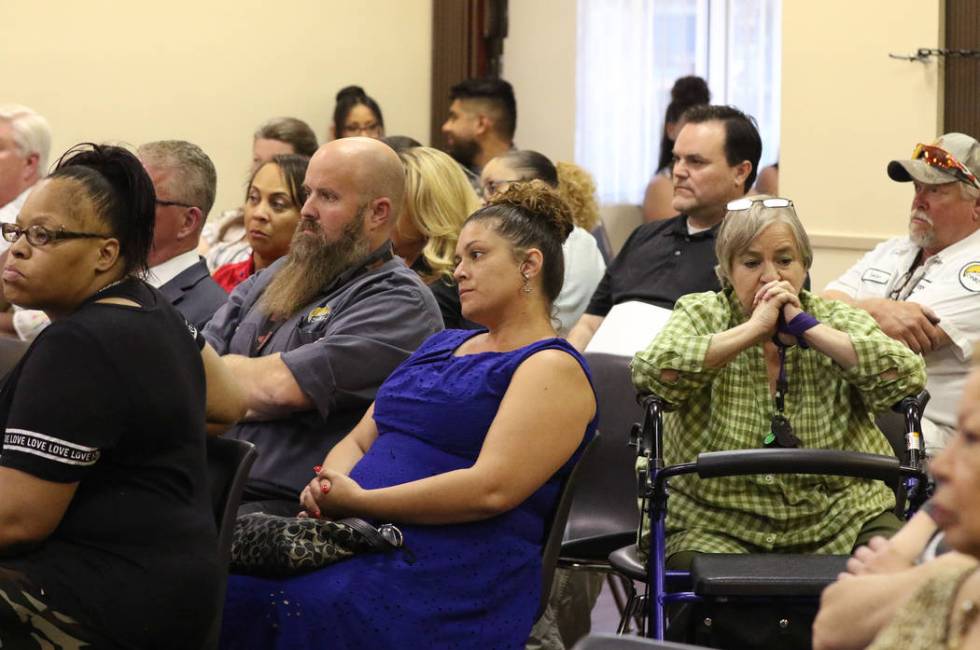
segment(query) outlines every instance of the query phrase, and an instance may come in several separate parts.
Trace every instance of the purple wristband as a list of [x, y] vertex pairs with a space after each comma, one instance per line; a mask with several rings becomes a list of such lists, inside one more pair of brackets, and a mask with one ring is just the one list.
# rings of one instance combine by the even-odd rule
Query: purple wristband
[[808, 312], [801, 312], [788, 322], [784, 322], [781, 317], [778, 329], [779, 333], [787, 334], [796, 337], [798, 345], [802, 348], [808, 348], [808, 346], [803, 338], [803, 334], [810, 329], [821, 322]]

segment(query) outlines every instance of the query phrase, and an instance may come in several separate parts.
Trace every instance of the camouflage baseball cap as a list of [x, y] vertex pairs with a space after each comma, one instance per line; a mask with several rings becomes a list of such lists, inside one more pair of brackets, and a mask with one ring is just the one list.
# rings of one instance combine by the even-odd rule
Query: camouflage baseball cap
[[942, 136], [932, 145], [920, 144], [916, 145], [911, 160], [892, 160], [887, 167], [888, 177], [899, 182], [917, 181], [927, 184], [943, 184], [958, 181], [980, 188], [980, 144], [976, 139], [961, 133], [949, 133]]

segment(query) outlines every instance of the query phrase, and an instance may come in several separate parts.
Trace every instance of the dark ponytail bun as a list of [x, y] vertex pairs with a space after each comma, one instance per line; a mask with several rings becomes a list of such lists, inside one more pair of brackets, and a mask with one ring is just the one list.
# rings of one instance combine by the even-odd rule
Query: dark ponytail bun
[[341, 89], [337, 94], [334, 101], [340, 102], [345, 99], [354, 98], [366, 98], [367, 96], [363, 88], [356, 85], [350, 85]]
[[97, 217], [104, 222], [110, 235], [120, 241], [120, 253], [124, 260], [124, 273], [143, 276], [147, 270], [147, 261], [153, 239], [156, 197], [152, 181], [138, 158], [128, 150], [118, 146], [83, 143], [71, 148], [59, 159], [50, 177], [71, 179], [81, 184], [94, 207]]
[[701, 104], [706, 104], [710, 102], [710, 92], [707, 83], [703, 78], [696, 76], [685, 76], [676, 80], [671, 92], [671, 101], [679, 104], [685, 107]]

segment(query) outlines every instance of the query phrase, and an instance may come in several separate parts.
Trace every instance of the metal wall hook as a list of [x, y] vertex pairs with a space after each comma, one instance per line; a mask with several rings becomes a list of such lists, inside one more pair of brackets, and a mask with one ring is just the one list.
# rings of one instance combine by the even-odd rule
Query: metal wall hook
[[944, 57], [973, 58], [980, 59], [980, 50], [974, 49], [957, 49], [935, 48], [919, 48], [915, 54], [905, 55], [906, 54], [889, 53], [888, 57], [900, 60], [926, 62], [932, 57]]

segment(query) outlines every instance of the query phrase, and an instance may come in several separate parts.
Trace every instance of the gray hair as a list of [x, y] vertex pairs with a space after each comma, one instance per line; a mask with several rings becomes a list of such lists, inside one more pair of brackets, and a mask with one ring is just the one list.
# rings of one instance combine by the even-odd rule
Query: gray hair
[[51, 132], [50, 127], [46, 119], [28, 107], [15, 104], [0, 105], [0, 120], [8, 123], [12, 126], [13, 139], [24, 156], [34, 153], [38, 154], [38, 178], [46, 176], [51, 142]]
[[976, 201], [980, 196], [980, 189], [973, 185], [961, 182], [959, 182], [961, 198], [966, 201]]
[[294, 153], [310, 157], [315, 153], [318, 147], [316, 135], [306, 122], [292, 117], [277, 117], [271, 119], [259, 126], [253, 135], [253, 139], [268, 139], [283, 142], [292, 146]]
[[716, 256], [718, 261], [715, 270], [723, 289], [732, 286], [731, 275], [735, 256], [747, 250], [755, 239], [770, 225], [781, 223], [788, 226], [802, 259], [805, 269], [809, 270], [812, 264], [813, 254], [809, 238], [792, 205], [788, 207], [771, 208], [763, 206], [762, 199], [773, 198], [767, 195], [755, 195], [745, 198], [755, 200], [749, 209], [727, 212], [716, 237]]
[[215, 201], [216, 187], [216, 171], [212, 161], [202, 149], [193, 143], [179, 140], [164, 140], [144, 144], [139, 147], [137, 155], [145, 164], [170, 170], [173, 175], [168, 190], [173, 192], [183, 201], [199, 208], [203, 215], [202, 224], [208, 215]]

